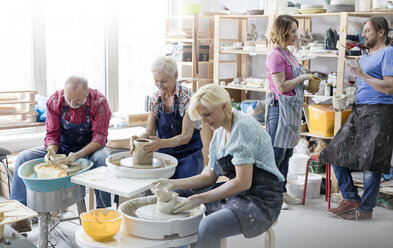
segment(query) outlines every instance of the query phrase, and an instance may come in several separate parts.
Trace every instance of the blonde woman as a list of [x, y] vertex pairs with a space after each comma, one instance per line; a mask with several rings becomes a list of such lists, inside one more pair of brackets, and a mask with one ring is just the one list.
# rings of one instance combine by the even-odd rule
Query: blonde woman
[[[270, 92], [266, 100], [267, 106], [267, 130], [270, 135], [274, 149], [275, 160], [278, 168], [285, 178], [287, 178], [289, 160], [293, 153], [293, 147], [297, 144], [300, 137], [300, 132], [302, 113], [302, 109], [304, 101], [304, 81], [312, 78], [312, 76], [305, 74], [304, 70], [288, 49], [288, 46], [294, 45], [297, 38], [298, 21], [293, 17], [289, 15], [280, 15], [275, 19], [270, 37], [275, 46], [269, 54], [267, 58], [266, 66]], [[300, 204], [301, 200], [295, 198], [286, 193], [286, 179], [282, 184], [282, 188], [284, 195], [284, 200], [283, 209], [287, 209], [287, 204]]]
[[[282, 201], [281, 181], [285, 180], [275, 165], [273, 150], [269, 135], [255, 119], [232, 110], [230, 98], [228, 92], [219, 85], [211, 84], [201, 87], [191, 99], [189, 110], [190, 119], [195, 120], [201, 119], [215, 131], [210, 144], [208, 165], [201, 174], [190, 178], [174, 180], [160, 179], [156, 186], [171, 189], [176, 189], [181, 196], [188, 197], [186, 201], [180, 203], [173, 208], [175, 213], [185, 211], [202, 204], [206, 205], [206, 216], [199, 225], [197, 247], [220, 247], [221, 238], [242, 234], [248, 239], [259, 235], [266, 231], [277, 219], [281, 209]], [[229, 181], [222, 183], [216, 183], [219, 176], [228, 176]]]

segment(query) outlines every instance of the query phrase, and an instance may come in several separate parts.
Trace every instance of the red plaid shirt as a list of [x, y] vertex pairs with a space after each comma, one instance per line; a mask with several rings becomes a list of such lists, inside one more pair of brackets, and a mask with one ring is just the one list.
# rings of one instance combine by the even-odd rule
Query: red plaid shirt
[[[105, 96], [96, 90], [94, 89], [89, 89], [89, 94], [87, 97], [85, 105], [77, 109], [68, 108], [65, 117], [66, 120], [73, 123], [78, 124], [85, 122], [86, 110], [86, 106], [90, 106], [90, 122], [92, 126], [92, 141], [98, 142], [103, 146], [105, 146], [108, 133], [109, 121], [111, 117], [111, 112]], [[59, 90], [50, 96], [46, 103], [47, 109], [46, 129], [45, 146], [47, 147], [52, 144], [60, 147], [60, 140], [61, 134], [60, 121], [63, 110], [63, 106], [68, 106], [64, 98], [64, 90]]]

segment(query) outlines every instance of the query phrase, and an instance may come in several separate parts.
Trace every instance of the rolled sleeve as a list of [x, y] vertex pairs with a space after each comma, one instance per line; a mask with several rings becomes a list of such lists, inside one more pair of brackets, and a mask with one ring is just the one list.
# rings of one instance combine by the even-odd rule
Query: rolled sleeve
[[110, 109], [106, 100], [103, 100], [99, 105], [96, 112], [92, 118], [92, 141], [99, 143], [104, 147], [106, 144], [106, 142], [108, 134], [109, 122], [111, 117], [111, 113]]
[[46, 104], [47, 106], [47, 118], [45, 124], [46, 128], [45, 147], [47, 147], [50, 145], [56, 145], [58, 148], [60, 145], [60, 141], [61, 133], [60, 122], [61, 114], [58, 108], [56, 100], [54, 96], [53, 96], [48, 99], [48, 100]]
[[252, 150], [250, 150], [249, 146], [247, 146], [244, 144], [240, 144], [234, 151], [232, 160], [231, 160], [234, 165], [250, 164], [254, 164], [255, 162], [255, 161]]

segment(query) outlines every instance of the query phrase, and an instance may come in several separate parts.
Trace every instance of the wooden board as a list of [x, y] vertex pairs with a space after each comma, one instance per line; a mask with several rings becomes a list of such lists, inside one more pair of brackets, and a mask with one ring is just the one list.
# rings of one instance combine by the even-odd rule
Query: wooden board
[[0, 221], [0, 225], [2, 225], [17, 222], [26, 219], [34, 217], [38, 215], [36, 212], [25, 206], [16, 200], [7, 200], [9, 201], [4, 201], [0, 202], [0, 212], [3, 212], [5, 218]]
[[128, 115], [128, 117], [127, 122], [128, 126], [140, 126], [145, 125], [147, 124], [148, 114], [149, 113], [144, 113], [142, 114], [136, 114]]

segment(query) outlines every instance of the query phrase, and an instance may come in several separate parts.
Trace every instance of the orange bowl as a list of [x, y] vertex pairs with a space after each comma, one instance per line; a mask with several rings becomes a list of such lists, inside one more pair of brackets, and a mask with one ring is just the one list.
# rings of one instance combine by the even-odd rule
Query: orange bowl
[[122, 215], [119, 211], [111, 209], [95, 209], [81, 214], [80, 217], [84, 231], [95, 241], [104, 241], [113, 239], [113, 236], [118, 232], [120, 228]]

